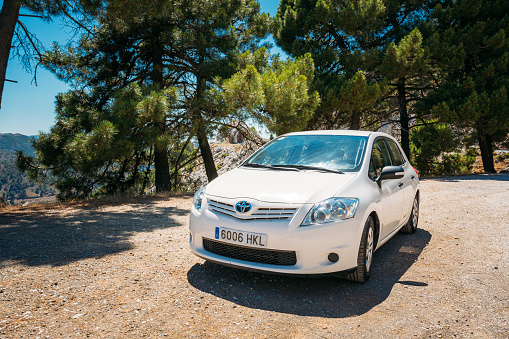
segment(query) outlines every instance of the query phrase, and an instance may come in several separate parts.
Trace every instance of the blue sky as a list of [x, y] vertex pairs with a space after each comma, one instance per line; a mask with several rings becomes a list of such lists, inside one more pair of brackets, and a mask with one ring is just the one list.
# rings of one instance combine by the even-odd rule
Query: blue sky
[[[54, 123], [55, 115], [54, 104], [56, 95], [61, 92], [65, 92], [70, 89], [67, 84], [59, 80], [50, 72], [39, 66], [37, 74], [37, 87], [33, 81], [33, 74], [27, 73], [17, 59], [10, 58], [6, 75], [7, 79], [18, 81], [18, 83], [6, 82], [4, 88], [2, 104], [0, 111], [0, 133], [18, 133], [26, 135], [37, 135], [40, 131], [47, 132]], [[49, 49], [53, 42], [65, 43], [70, 35], [70, 30], [62, 25], [58, 20], [48, 23], [38, 18], [20, 17], [21, 21], [27, 26], [30, 31], [35, 33], [45, 46]], [[272, 16], [276, 14], [279, 2], [268, 0], [260, 0], [262, 11], [268, 13]], [[284, 54], [277, 46], [270, 52]], [[4, 1], [0, 0], [0, 8]], [[269, 39], [273, 44], [273, 40]]]

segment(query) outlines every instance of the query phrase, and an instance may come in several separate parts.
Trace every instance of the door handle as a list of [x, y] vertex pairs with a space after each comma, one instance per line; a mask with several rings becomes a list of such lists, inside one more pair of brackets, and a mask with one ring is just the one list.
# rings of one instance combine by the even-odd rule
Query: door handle
[[412, 180], [416, 178], [415, 177], [413, 174], [411, 177]]
[[398, 186], [401, 187], [403, 186], [403, 182], [399, 182]]

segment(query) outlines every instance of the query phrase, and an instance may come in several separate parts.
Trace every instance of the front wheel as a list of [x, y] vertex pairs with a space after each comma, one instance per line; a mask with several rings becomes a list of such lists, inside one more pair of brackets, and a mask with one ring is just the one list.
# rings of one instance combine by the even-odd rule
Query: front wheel
[[347, 279], [352, 281], [365, 283], [369, 279], [371, 272], [374, 249], [374, 224], [373, 220], [371, 216], [369, 216], [365, 224], [362, 236], [357, 259], [358, 265], [354, 272], [347, 275]]
[[407, 223], [401, 230], [402, 233], [411, 234], [415, 233], [417, 229], [418, 220], [419, 216], [419, 201], [417, 195], [414, 199], [412, 210], [410, 217]]

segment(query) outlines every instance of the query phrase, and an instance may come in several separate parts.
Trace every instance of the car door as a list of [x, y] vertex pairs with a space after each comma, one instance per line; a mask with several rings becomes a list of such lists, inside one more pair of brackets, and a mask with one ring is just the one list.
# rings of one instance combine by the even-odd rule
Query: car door
[[[379, 207], [380, 229], [380, 239], [382, 240], [391, 233], [399, 226], [403, 210], [402, 206], [404, 199], [404, 193], [401, 188], [399, 179], [382, 180], [381, 185], [377, 185], [379, 195], [377, 202]], [[372, 180], [376, 180], [380, 176], [382, 168], [386, 166], [392, 166], [392, 159], [385, 138], [381, 137], [374, 141], [370, 162], [370, 168], [369, 175]]]
[[406, 221], [410, 215], [413, 203], [414, 193], [414, 186], [413, 186], [416, 175], [411, 167], [411, 166], [404, 156], [401, 149], [393, 139], [386, 139], [391, 155], [393, 166], [402, 166], [405, 170], [405, 174], [403, 178], [399, 180], [403, 194], [402, 214], [401, 218], [401, 222]]

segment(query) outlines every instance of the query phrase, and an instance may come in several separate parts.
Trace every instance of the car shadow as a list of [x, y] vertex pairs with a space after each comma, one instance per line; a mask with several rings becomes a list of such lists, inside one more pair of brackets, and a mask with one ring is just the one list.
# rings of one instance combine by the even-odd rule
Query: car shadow
[[374, 254], [374, 266], [370, 280], [364, 284], [356, 283], [332, 277], [312, 278], [284, 276], [252, 272], [223, 266], [208, 262], [194, 265], [188, 272], [187, 277], [190, 284], [201, 291], [245, 307], [304, 316], [315, 316], [333, 318], [341, 318], [355, 316], [363, 314], [384, 301], [389, 295], [396, 283], [424, 288], [428, 285], [425, 281], [400, 281], [401, 277], [414, 263], [431, 239], [431, 234], [424, 230], [418, 229], [414, 235], [397, 234]]
[[123, 210], [120, 205], [110, 204], [105, 205], [119, 207], [117, 212], [115, 209], [102, 210], [93, 205], [85, 205], [76, 207], [70, 212], [64, 209], [62, 213], [49, 210], [43, 212], [31, 209], [12, 212], [0, 212], [0, 266], [8, 264], [23, 264], [29, 266], [47, 265], [58, 266], [88, 258], [98, 258], [132, 249], [133, 245], [129, 242], [129, 238], [137, 232], [149, 232], [170, 227], [182, 226], [174, 217], [188, 214], [190, 210], [171, 207], [161, 207], [156, 205], [156, 200], [129, 204], [129, 210]]

